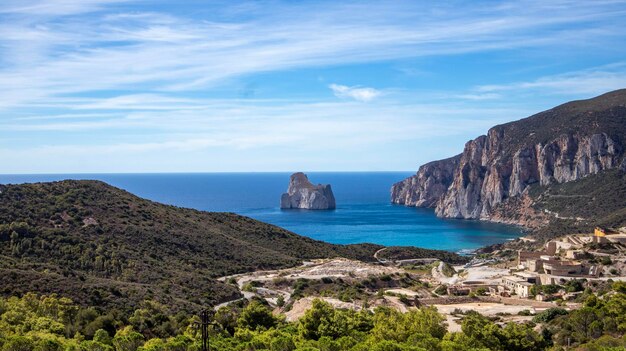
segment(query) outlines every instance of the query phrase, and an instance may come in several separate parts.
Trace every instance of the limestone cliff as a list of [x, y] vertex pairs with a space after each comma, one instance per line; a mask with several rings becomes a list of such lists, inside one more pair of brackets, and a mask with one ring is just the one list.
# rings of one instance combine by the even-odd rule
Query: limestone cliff
[[453, 181], [453, 173], [459, 162], [461, 155], [450, 158], [431, 162], [421, 166], [417, 174], [393, 185], [391, 190], [393, 203], [409, 206], [426, 207], [434, 207]]
[[[624, 149], [626, 142], [626, 90], [618, 90], [592, 99], [571, 102], [521, 120], [494, 127], [486, 134], [466, 143], [463, 153], [453, 158], [429, 163], [421, 167], [416, 175], [392, 186], [392, 202], [406, 205], [424, 207], [435, 207], [437, 215], [444, 217], [476, 219], [496, 219], [505, 221], [501, 204], [507, 201], [511, 204], [529, 204], [529, 201], [508, 201], [513, 198], [520, 197], [531, 184], [547, 185], [568, 182], [615, 168], [626, 168]], [[499, 207], [498, 215], [494, 216], [496, 207]]]
[[307, 176], [302, 171], [291, 175], [287, 193], [282, 194], [281, 199], [281, 209], [307, 209], [318, 210], [335, 209], [336, 205], [334, 196], [330, 184], [322, 185], [314, 185], [309, 181]]

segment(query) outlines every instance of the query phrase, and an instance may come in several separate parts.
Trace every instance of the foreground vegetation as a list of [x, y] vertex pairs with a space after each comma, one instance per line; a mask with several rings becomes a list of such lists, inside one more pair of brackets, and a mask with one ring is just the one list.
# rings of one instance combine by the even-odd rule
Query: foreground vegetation
[[[510, 323], [500, 326], [488, 318], [472, 312], [466, 314], [462, 322], [462, 332], [447, 333], [444, 317], [431, 307], [423, 307], [403, 314], [389, 308], [377, 308], [374, 312], [368, 311], [337, 310], [321, 300], [315, 300], [311, 309], [297, 322], [285, 322], [282, 316], [274, 314], [259, 301], [253, 301], [245, 306], [223, 307], [213, 317], [210, 333], [212, 350], [331, 351], [349, 350], [400, 351], [413, 351], [500, 350], [505, 351], [562, 350], [567, 343], [577, 350], [623, 350], [626, 346], [626, 283], [614, 283], [613, 290], [599, 297], [589, 295], [583, 307], [570, 313], [557, 308], [548, 310], [538, 315], [530, 323]], [[172, 314], [167, 307], [153, 301], [146, 301], [130, 315], [117, 310], [102, 310], [92, 307], [81, 307], [64, 298], [27, 294], [22, 297], [0, 298], [0, 351], [79, 351], [131, 351], [200, 350], [200, 343], [197, 317], [182, 313]]]

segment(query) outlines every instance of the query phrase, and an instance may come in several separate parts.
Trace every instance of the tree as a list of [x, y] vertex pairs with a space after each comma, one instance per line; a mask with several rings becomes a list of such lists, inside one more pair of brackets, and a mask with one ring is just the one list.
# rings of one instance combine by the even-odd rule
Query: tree
[[175, 321], [168, 316], [168, 308], [156, 301], [146, 300], [141, 303], [141, 308], [135, 310], [133, 314], [129, 319], [130, 324], [140, 333], [150, 336], [166, 337], [171, 334], [175, 333]]
[[222, 329], [227, 331], [230, 335], [234, 335], [238, 320], [237, 322], [238, 317], [236, 311], [231, 307], [227, 306], [223, 306], [217, 310], [214, 316], [214, 321], [220, 325]]
[[331, 305], [319, 299], [315, 299], [312, 303], [312, 307], [300, 318], [298, 325], [298, 330], [303, 339], [318, 340], [322, 335], [320, 328], [321, 325], [330, 323], [334, 316], [334, 311]]
[[7, 337], [6, 341], [2, 347], [2, 351], [32, 351], [34, 347], [33, 343], [31, 339], [23, 336], [12, 336], [8, 338]]
[[300, 334], [304, 339], [317, 340], [324, 336], [333, 338], [337, 338], [348, 334], [349, 322], [345, 314], [335, 310], [330, 304], [319, 299], [315, 299], [312, 303], [312, 307], [299, 319], [298, 328]]
[[90, 340], [86, 341], [82, 341], [80, 344], [80, 349], [86, 351], [114, 351], [113, 347], [96, 341]]
[[542, 336], [532, 329], [531, 325], [524, 323], [508, 323], [503, 329], [503, 339], [501, 340], [503, 345], [503, 350], [510, 351], [539, 351], [543, 350], [547, 343], [543, 340]]
[[573, 279], [569, 281], [565, 284], [565, 285], [567, 292], [575, 292], [582, 291], [584, 290], [583, 283], [581, 280]]
[[621, 281], [617, 281], [612, 284], [612, 289], [619, 293], [621, 293], [626, 294], [626, 282]]
[[501, 328], [485, 317], [476, 312], [471, 312], [466, 315], [461, 324], [461, 328], [464, 334], [470, 338], [473, 344], [482, 346], [494, 350], [501, 350], [502, 346], [501, 339], [503, 339], [503, 334]]
[[95, 333], [93, 339], [94, 341], [99, 342], [103, 344], [110, 345], [112, 345], [112, 340], [107, 331], [106, 331], [102, 329], [98, 329]]
[[270, 342], [270, 350], [275, 351], [292, 351], [296, 349], [296, 347], [291, 336], [286, 334], [279, 335], [273, 336]]
[[569, 313], [565, 309], [557, 307], [551, 307], [553, 308], [549, 308], [542, 312], [538, 314], [533, 318], [533, 322], [540, 323], [546, 323], [551, 321], [557, 317], [562, 315], [566, 315]]
[[138, 348], [138, 351], [165, 351], [166, 347], [165, 343], [162, 339], [158, 338], [154, 338], [147, 341], [146, 341], [144, 345]]
[[45, 337], [36, 342], [36, 343], [34, 351], [60, 351], [64, 350], [64, 348], [58, 340], [54, 338], [45, 338]]
[[278, 322], [269, 309], [257, 301], [251, 301], [242, 311], [237, 321], [238, 327], [252, 330], [261, 329], [268, 329], [274, 327]]
[[164, 350], [173, 351], [187, 351], [190, 344], [192, 344], [192, 339], [185, 335], [176, 335], [178, 336], [168, 338], [164, 346]]
[[374, 317], [374, 326], [371, 332], [372, 336], [377, 340], [395, 340], [399, 342], [405, 342], [411, 335], [418, 334], [431, 336], [440, 339], [446, 334], [446, 328], [444, 322], [445, 319], [432, 307], [425, 307], [417, 310], [413, 310], [403, 313], [390, 309], [378, 309]]
[[277, 297], [276, 304], [278, 307], [283, 307], [285, 303], [285, 300], [283, 296], [281, 295], [280, 295]]
[[127, 326], [116, 333], [112, 341], [114, 346], [117, 351], [135, 351], [139, 346], [143, 344], [144, 340], [143, 335], [135, 331], [132, 326]]
[[549, 284], [547, 285], [543, 285], [539, 286], [540, 290], [545, 293], [548, 294], [554, 294], [559, 291], [560, 287], [557, 285], [553, 284]]

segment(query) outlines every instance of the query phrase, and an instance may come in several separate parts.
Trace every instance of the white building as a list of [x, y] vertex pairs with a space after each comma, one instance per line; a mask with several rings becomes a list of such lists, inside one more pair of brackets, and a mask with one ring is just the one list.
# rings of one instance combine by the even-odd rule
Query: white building
[[535, 284], [528, 281], [524, 278], [517, 276], [510, 275], [512, 276], [506, 276], [502, 278], [502, 285], [508, 290], [523, 298], [528, 298], [531, 294], [531, 287]]

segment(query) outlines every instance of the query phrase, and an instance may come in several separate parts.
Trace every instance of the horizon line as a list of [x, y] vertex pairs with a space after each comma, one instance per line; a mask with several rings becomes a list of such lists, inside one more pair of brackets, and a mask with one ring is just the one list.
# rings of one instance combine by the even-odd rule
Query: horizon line
[[408, 173], [414, 173], [418, 171], [414, 170], [378, 170], [374, 171], [366, 170], [322, 170], [290, 171], [278, 170], [280, 171], [199, 171], [179, 172], [175, 171], [171, 172], [164, 171], [132, 172], [81, 172], [51, 173], [0, 173], [0, 177], [5, 176], [52, 176], [75, 175], [165, 175], [170, 174], [174, 175], [195, 174], [265, 174], [290, 173], [302, 172], [305, 173]]

